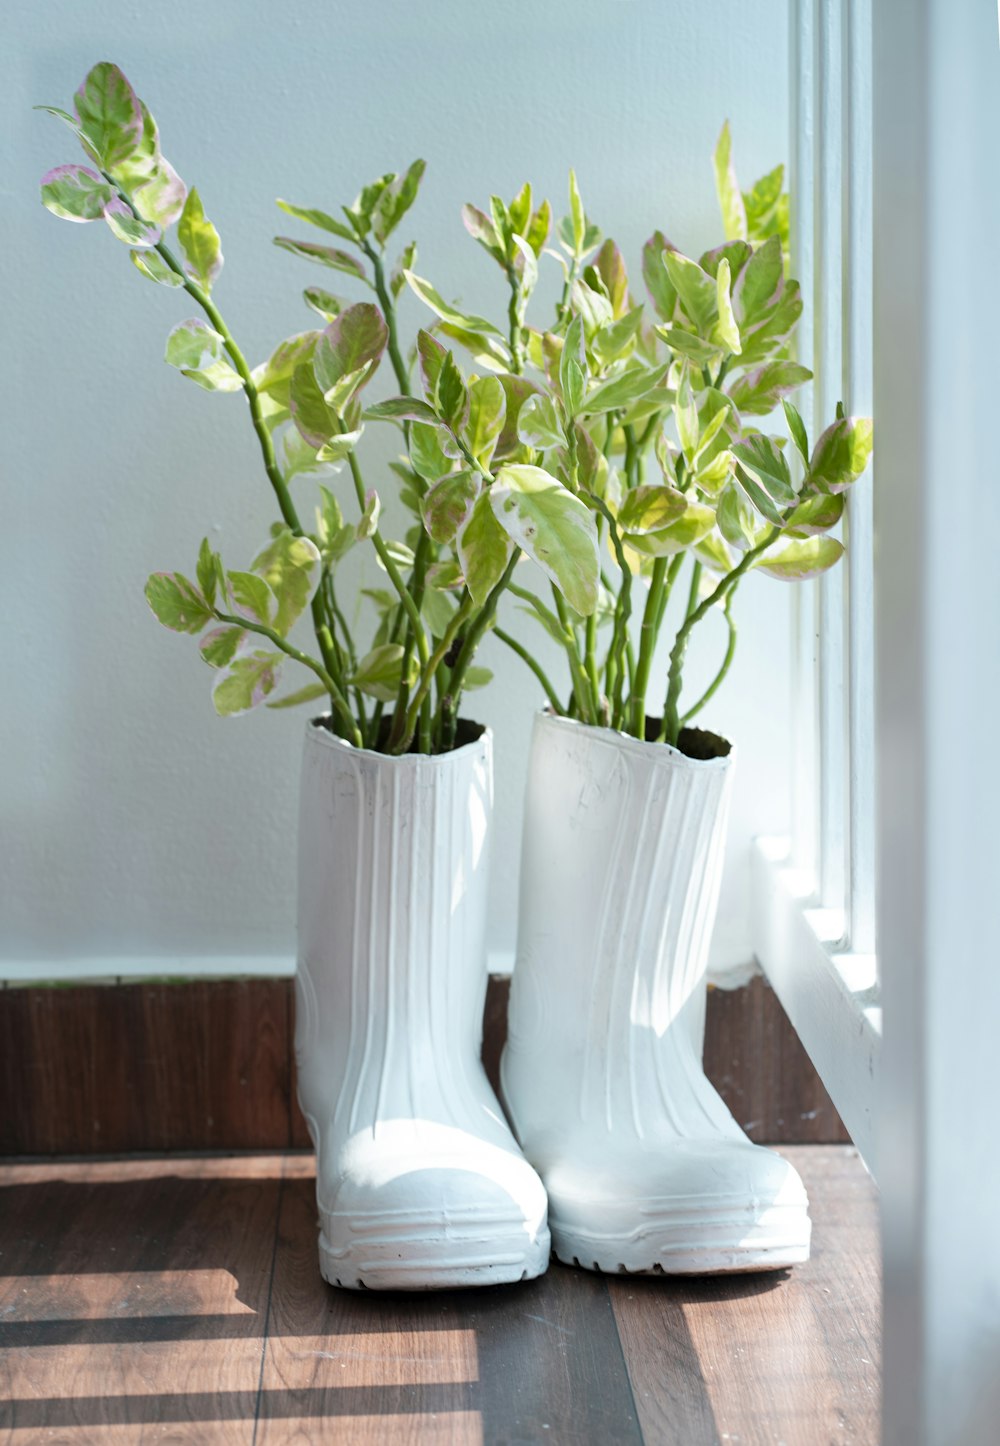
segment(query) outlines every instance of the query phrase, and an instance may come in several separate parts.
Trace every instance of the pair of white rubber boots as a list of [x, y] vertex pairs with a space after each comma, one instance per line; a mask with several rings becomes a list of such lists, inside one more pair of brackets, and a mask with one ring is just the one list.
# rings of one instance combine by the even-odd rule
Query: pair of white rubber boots
[[671, 749], [541, 714], [536, 721], [526, 801], [518, 945], [501, 1078], [509, 1127], [479, 1058], [486, 978], [483, 966], [492, 785], [491, 738], [486, 731], [446, 756], [393, 759], [349, 747], [319, 724], [307, 728], [301, 808], [297, 1049], [300, 1099], [316, 1149], [321, 1272], [330, 1283], [348, 1288], [429, 1289], [516, 1281], [542, 1274], [550, 1257], [603, 1272], [707, 1273], [781, 1268], [808, 1259], [810, 1226], [804, 1189], [791, 1165], [748, 1141], [701, 1070], [706, 960], [720, 883], [733, 755], [697, 760]]

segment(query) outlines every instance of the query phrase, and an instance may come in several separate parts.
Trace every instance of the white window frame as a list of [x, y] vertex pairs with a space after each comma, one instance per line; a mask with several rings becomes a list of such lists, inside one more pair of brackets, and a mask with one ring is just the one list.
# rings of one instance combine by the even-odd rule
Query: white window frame
[[[755, 952], [869, 1168], [876, 1168], [875, 1108], [881, 1040], [875, 925], [874, 667], [872, 506], [873, 468], [849, 492], [843, 530], [848, 546], [847, 563], [795, 589], [792, 668], [793, 738], [791, 837], [757, 841], [753, 863]], [[848, 413], [868, 415], [872, 409], [872, 87], [871, 0], [804, 0], [790, 7], [790, 188], [792, 203], [792, 271], [801, 283], [805, 308], [798, 335], [799, 358], [815, 372], [811, 392], [801, 409], [813, 439], [842, 400]]]

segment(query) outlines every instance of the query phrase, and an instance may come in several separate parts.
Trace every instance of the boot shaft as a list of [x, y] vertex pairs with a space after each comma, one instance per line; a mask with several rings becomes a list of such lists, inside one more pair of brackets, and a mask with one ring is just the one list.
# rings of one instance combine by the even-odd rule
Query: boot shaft
[[[600, 1127], [642, 1130], [642, 1095], [659, 1091], [666, 1057], [677, 1056], [678, 1067], [698, 1066], [704, 1017], [705, 971], [720, 886], [734, 755], [695, 760], [672, 748], [541, 714], [535, 722], [525, 812], [517, 961], [511, 990], [510, 1057], [527, 1053], [543, 1058], [546, 1081], [574, 1102], [574, 1113]], [[526, 1078], [526, 1070], [505, 1068], [504, 1081]]]
[[300, 1093], [307, 1116], [338, 1100], [358, 1120], [416, 1111], [438, 1116], [454, 1067], [464, 1071], [477, 1062], [486, 982], [485, 937], [492, 801], [492, 737], [484, 729], [473, 742], [440, 757], [410, 754], [398, 759], [351, 747], [321, 726], [309, 725], [305, 742], [300, 799], [296, 1052], [300, 1070]]

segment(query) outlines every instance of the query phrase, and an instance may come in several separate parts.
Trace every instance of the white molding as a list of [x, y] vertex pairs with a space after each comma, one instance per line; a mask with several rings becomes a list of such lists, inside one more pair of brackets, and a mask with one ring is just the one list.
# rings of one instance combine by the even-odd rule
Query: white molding
[[757, 839], [753, 852], [754, 940], [758, 961], [801, 1039], [868, 1168], [875, 1173], [875, 1114], [881, 1046], [881, 1010], [878, 1003], [875, 956], [836, 950], [846, 930], [843, 910], [812, 908], [816, 877], [790, 865], [788, 840]]
[[[290, 955], [244, 955], [119, 957], [111, 956], [24, 960], [0, 960], [0, 988], [68, 984], [116, 984], [124, 982], [227, 979], [240, 978], [289, 978], [295, 975], [295, 956]], [[514, 950], [490, 950], [487, 955], [487, 969], [490, 974], [510, 975], [513, 966]]]

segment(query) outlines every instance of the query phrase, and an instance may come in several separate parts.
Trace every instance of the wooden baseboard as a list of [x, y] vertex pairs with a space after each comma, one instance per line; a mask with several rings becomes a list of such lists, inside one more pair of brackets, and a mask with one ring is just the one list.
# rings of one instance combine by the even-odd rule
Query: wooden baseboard
[[[308, 1136], [294, 1096], [293, 988], [286, 978], [0, 989], [0, 1156], [30, 1156], [309, 1148]], [[707, 1015], [705, 1061], [707, 1073], [750, 1138], [773, 1143], [839, 1143], [849, 1137], [771, 988], [759, 977], [739, 991], [710, 990]], [[483, 1061], [494, 1083], [505, 1036], [508, 980], [493, 976], [488, 992], [484, 1022]]]

